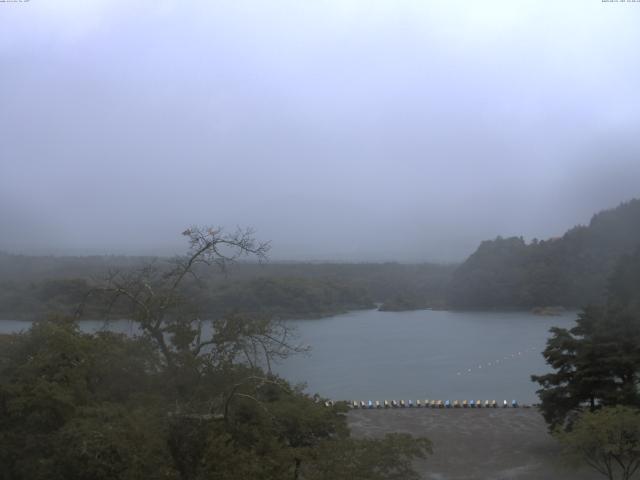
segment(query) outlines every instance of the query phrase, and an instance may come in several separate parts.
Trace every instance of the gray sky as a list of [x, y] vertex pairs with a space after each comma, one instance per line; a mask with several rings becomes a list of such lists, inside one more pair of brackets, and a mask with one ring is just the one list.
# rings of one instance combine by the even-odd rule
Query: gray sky
[[543, 238], [558, 235], [576, 223], [587, 223], [592, 213], [640, 194], [640, 3], [604, 3], [599, 0], [478, 1], [356, 0], [263, 1], [33, 0], [27, 3], [0, 3], [0, 249], [29, 253], [172, 253], [182, 251], [181, 231], [190, 224], [253, 225], [259, 238], [273, 240], [273, 259], [402, 260], [459, 260], [473, 251], [481, 239], [512, 235]]

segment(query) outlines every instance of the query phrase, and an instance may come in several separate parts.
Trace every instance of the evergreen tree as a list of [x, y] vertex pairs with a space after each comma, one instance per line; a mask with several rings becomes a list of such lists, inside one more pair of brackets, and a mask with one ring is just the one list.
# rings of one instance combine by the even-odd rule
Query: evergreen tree
[[538, 391], [541, 401], [541, 408], [545, 418], [552, 428], [557, 426], [570, 427], [574, 416], [586, 408], [592, 411], [605, 405], [640, 405], [640, 395], [638, 389], [640, 366], [640, 276], [640, 247], [633, 254], [625, 256], [620, 260], [610, 280], [607, 305], [586, 307], [580, 314], [576, 325], [573, 329], [553, 328], [543, 355], [555, 372], [544, 375], [535, 375], [531, 378], [543, 387]]

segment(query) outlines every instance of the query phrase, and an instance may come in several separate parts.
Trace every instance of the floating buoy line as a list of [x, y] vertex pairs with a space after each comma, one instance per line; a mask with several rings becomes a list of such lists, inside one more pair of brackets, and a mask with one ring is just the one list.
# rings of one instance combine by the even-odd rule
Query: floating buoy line
[[508, 354], [494, 360], [484, 363], [480, 363], [471, 367], [464, 369], [459, 370], [456, 372], [456, 376], [468, 375], [480, 370], [499, 366], [509, 362], [511, 360], [520, 358], [524, 355], [538, 349], [535, 347], [529, 347], [529, 348], [519, 351]]

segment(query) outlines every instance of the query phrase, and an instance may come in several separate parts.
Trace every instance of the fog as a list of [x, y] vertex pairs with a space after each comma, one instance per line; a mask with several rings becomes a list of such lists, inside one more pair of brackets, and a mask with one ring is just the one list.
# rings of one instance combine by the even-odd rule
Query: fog
[[592, 214], [640, 194], [640, 3], [606, 3], [599, 0], [447, 2], [351, 0], [297, 1], [36, 1], [0, 4], [0, 250], [18, 253], [86, 254], [91, 253], [166, 254], [182, 251], [181, 231], [190, 224], [255, 227], [257, 238], [273, 241], [272, 259], [363, 261], [457, 261], [471, 253], [482, 239], [511, 235], [544, 238], [559, 235], [575, 224], [588, 222]]

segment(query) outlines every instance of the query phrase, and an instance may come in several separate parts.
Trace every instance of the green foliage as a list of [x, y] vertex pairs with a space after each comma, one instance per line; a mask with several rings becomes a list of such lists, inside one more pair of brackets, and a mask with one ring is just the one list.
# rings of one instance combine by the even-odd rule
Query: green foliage
[[640, 291], [637, 287], [640, 279], [640, 248], [633, 254], [622, 257], [611, 278], [607, 304], [603, 307], [589, 306], [580, 313], [576, 326], [571, 329], [553, 328], [543, 355], [555, 372], [531, 377], [543, 387], [538, 392], [542, 401], [541, 408], [546, 420], [553, 427], [570, 427], [575, 416], [586, 407], [592, 411], [600, 406], [615, 405], [640, 405], [640, 394], [638, 389], [640, 366]]
[[561, 305], [565, 307], [579, 307], [592, 303], [599, 303], [603, 300], [608, 278], [620, 256], [631, 253], [640, 242], [640, 200], [633, 200], [613, 209], [599, 213], [593, 217], [589, 225], [572, 228], [563, 237], [544, 241], [534, 241], [527, 245], [521, 237], [504, 238], [483, 242], [479, 247], [453, 274], [448, 297], [450, 305], [459, 308], [529, 308], [553, 305]]
[[277, 278], [259, 277], [241, 282], [231, 282], [213, 286], [203, 291], [198, 303], [203, 311], [211, 315], [220, 316], [232, 311], [274, 316], [281, 318], [299, 318], [330, 315], [356, 309], [373, 308], [373, 302], [370, 295], [365, 288], [336, 280], [282, 277]]
[[[142, 268], [112, 273], [90, 293], [137, 324], [139, 336], [132, 338], [112, 333], [84, 334], [66, 316], [36, 323], [25, 333], [0, 336], [0, 477], [13, 480], [68, 479], [144, 479], [189, 480], [255, 478], [267, 480], [316, 478], [317, 465], [336, 464], [338, 471], [371, 472], [370, 478], [414, 478], [411, 461], [427, 453], [428, 441], [406, 437], [391, 437], [382, 441], [350, 439], [344, 405], [326, 407], [324, 399], [307, 395], [271, 373], [271, 360], [304, 350], [290, 343], [290, 331], [284, 324], [265, 315], [250, 315], [246, 312], [221, 315], [205, 323], [198, 314], [198, 287], [203, 287], [196, 265], [216, 265], [223, 267], [243, 254], [263, 256], [269, 245], [255, 242], [249, 229], [226, 235], [220, 229], [191, 227], [182, 233], [189, 239], [189, 253], [163, 266], [153, 263]], [[351, 301], [351, 294], [325, 283], [317, 291], [314, 282], [258, 281], [251, 294], [237, 291], [243, 303], [257, 294], [256, 305], [275, 297], [274, 304], [282, 306], [293, 299], [324, 305]], [[47, 291], [70, 293], [56, 282], [48, 284]], [[335, 445], [353, 450], [353, 456], [343, 457]], [[336, 454], [332, 460], [317, 453]]]
[[61, 479], [77, 478], [90, 480], [111, 479], [115, 478], [133, 480], [142, 478], [153, 479], [167, 479], [176, 478], [176, 471], [170, 459], [165, 441], [167, 434], [160, 411], [142, 406], [132, 409], [119, 404], [98, 404], [98, 405], [84, 409], [62, 427], [55, 436], [55, 466], [49, 473], [57, 472]]
[[157, 433], [157, 424], [152, 415], [159, 413], [153, 406], [159, 402], [147, 401], [157, 373], [155, 356], [145, 343], [111, 333], [92, 336], [80, 333], [75, 324], [63, 317], [48, 321], [38, 322], [26, 334], [4, 336], [2, 348], [5, 353], [0, 364], [0, 452], [4, 478], [18, 479], [119, 478], [141, 478], [136, 472], [142, 472], [145, 462], [164, 457], [166, 453], [153, 447]]
[[315, 480], [416, 480], [421, 477], [414, 471], [412, 464], [414, 459], [423, 459], [432, 452], [431, 443], [426, 439], [422, 438], [416, 439], [406, 434], [387, 434], [383, 439], [357, 439], [347, 438], [337, 442], [326, 443], [313, 453], [314, 461], [304, 471], [304, 479]]
[[635, 408], [617, 406], [603, 408], [594, 412], [585, 412], [579, 416], [570, 431], [558, 430], [555, 434], [563, 448], [563, 456], [569, 465], [577, 466], [585, 463], [611, 480], [618, 478], [629, 480], [640, 467], [640, 411]]
[[[2, 362], [0, 366], [0, 477], [14, 480], [65, 479], [228, 479], [247, 478], [278, 479], [285, 478], [316, 479], [320, 470], [335, 469], [343, 474], [332, 478], [415, 478], [411, 465], [413, 458], [422, 458], [428, 451], [429, 441], [402, 436], [379, 440], [357, 440], [349, 437], [344, 404], [326, 408], [323, 399], [310, 397], [279, 379], [242, 364], [224, 363], [193, 375], [194, 365], [183, 364], [177, 369], [170, 370], [161, 360], [161, 356], [146, 340], [109, 333], [91, 335], [80, 332], [74, 323], [63, 317], [37, 323], [26, 333], [2, 336]], [[188, 382], [186, 398], [175, 390], [176, 376]]]
[[[233, 266], [232, 279], [217, 275], [207, 269], [197, 268], [199, 281], [184, 286], [183, 293], [189, 297], [190, 304], [209, 317], [221, 316], [229, 312], [249, 313], [287, 318], [307, 318], [337, 314], [353, 309], [374, 308], [374, 302], [387, 303], [400, 296], [410, 299], [415, 308], [442, 308], [445, 304], [446, 288], [455, 266], [430, 264], [405, 265], [396, 263], [361, 264], [272, 263], [265, 265], [254, 263], [238, 263]], [[73, 315], [83, 296], [95, 283], [94, 279], [102, 277], [112, 270], [135, 272], [141, 265], [162, 263], [160, 259], [109, 256], [101, 257], [33, 257], [0, 253], [0, 319], [40, 319], [52, 312]], [[104, 301], [95, 295], [84, 307], [84, 318], [105, 318]], [[113, 318], [121, 318], [127, 314], [127, 309], [119, 304], [113, 306], [110, 313]]]

